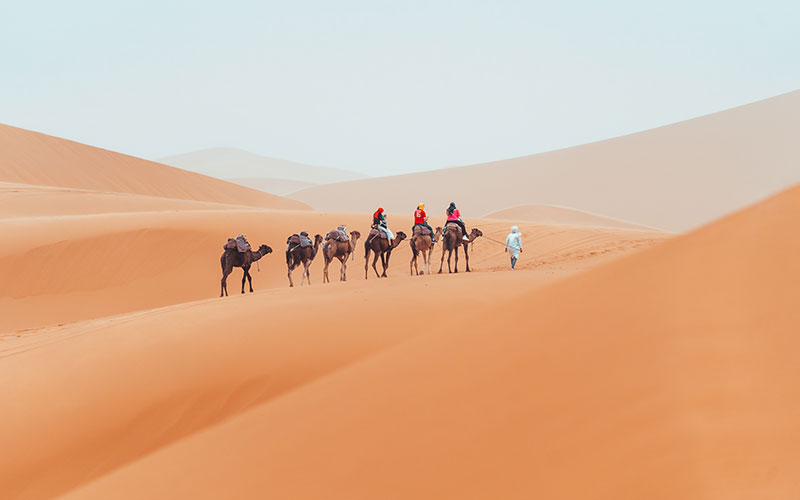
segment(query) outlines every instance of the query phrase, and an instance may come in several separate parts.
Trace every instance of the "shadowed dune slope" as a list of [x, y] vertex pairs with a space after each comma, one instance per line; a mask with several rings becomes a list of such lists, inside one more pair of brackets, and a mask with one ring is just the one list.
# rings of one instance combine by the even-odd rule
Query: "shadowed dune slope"
[[466, 218], [477, 217], [516, 205], [545, 204], [569, 207], [670, 231], [683, 231], [697, 226], [800, 182], [800, 140], [800, 90], [791, 93], [694, 119], [626, 136], [551, 152], [476, 165], [308, 188], [290, 196], [320, 210], [366, 212], [381, 206], [391, 212], [406, 212], [425, 201], [429, 214], [442, 214], [450, 201], [455, 201]]
[[268, 208], [293, 209], [308, 209], [305, 204], [184, 170], [59, 138], [35, 132], [0, 124], [0, 181], [4, 182], [83, 189], [222, 203], [230, 203]]
[[[323, 377], [177, 442], [77, 489], [65, 498], [136, 498], [162, 496], [201, 498], [466, 498], [746, 499], [753, 498], [793, 498], [800, 490], [800, 471], [797, 380], [800, 376], [797, 297], [800, 292], [800, 233], [790, 230], [800, 209], [800, 189], [795, 188], [683, 237], [556, 284], [510, 297], [493, 293], [520, 285], [518, 281], [485, 285], [481, 294], [498, 300], [461, 303], [461, 311], [441, 310], [431, 320], [436, 329]], [[371, 329], [365, 323], [349, 328], [346, 321], [330, 323], [326, 332], [343, 336]], [[413, 331], [426, 330], [408, 313], [401, 320]], [[392, 315], [379, 330], [392, 330]], [[211, 341], [197, 335], [195, 345]]]
[[625, 229], [654, 230], [645, 226], [569, 208], [549, 205], [523, 205], [502, 210], [486, 215], [485, 218], [512, 221], [524, 221], [555, 225], [572, 225], [598, 227], [611, 227]]

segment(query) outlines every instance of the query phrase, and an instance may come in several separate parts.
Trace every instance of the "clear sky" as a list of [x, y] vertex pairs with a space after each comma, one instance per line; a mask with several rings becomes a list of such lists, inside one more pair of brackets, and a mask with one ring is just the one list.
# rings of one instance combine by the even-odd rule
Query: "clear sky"
[[233, 146], [269, 156], [384, 175], [519, 156], [625, 134], [716, 111], [800, 88], [800, 1], [520, 1], [300, 0], [246, 2], [226, 1], [4, 1], [0, 2], [0, 122], [27, 128], [150, 159], [208, 147]]

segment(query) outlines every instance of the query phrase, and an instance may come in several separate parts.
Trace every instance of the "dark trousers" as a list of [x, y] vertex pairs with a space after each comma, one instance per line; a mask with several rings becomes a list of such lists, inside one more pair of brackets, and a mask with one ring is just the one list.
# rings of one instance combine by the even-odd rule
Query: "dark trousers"
[[468, 235], [464, 222], [460, 220], [456, 220], [454, 221], [447, 221], [446, 225], [449, 224], [456, 224], [460, 226], [462, 230], [464, 236]]

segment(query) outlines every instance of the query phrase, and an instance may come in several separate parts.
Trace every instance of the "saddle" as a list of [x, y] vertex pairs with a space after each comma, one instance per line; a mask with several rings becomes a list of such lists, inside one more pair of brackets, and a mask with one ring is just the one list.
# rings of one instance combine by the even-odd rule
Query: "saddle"
[[377, 228], [373, 227], [370, 231], [368, 238], [370, 241], [375, 238], [377, 238], [388, 239], [388, 235], [384, 231]]
[[433, 235], [431, 231], [428, 227], [421, 225], [418, 224], [413, 227], [413, 235], [429, 235], [427, 236]]
[[344, 232], [337, 229], [331, 231], [326, 235], [325, 240], [327, 241], [331, 239], [335, 241], [345, 242], [349, 241], [349, 236]]
[[442, 235], [443, 237], [449, 231], [456, 231], [461, 234], [461, 227], [457, 224], [453, 222], [449, 222], [445, 224]]
[[223, 246], [224, 250], [229, 251], [237, 250], [240, 253], [244, 253], [252, 249], [244, 235], [240, 235], [235, 238], [228, 238], [227, 243]]
[[287, 240], [287, 244], [291, 246], [298, 246], [302, 248], [310, 247], [314, 244], [309, 237], [307, 232], [302, 232], [299, 234], [294, 234], [290, 236]]

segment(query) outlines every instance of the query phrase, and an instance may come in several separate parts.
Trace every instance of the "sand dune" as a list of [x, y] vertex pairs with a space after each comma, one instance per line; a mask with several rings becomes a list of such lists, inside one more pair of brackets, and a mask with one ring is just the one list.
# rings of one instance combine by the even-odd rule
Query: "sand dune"
[[316, 183], [294, 180], [275, 178], [264, 178], [253, 177], [249, 178], [230, 178], [225, 180], [244, 186], [282, 196], [290, 194], [299, 190], [317, 185]]
[[330, 167], [322, 167], [303, 164], [286, 160], [267, 157], [242, 150], [233, 148], [210, 148], [202, 150], [161, 158], [159, 162], [222, 179], [235, 178], [264, 178], [306, 182], [314, 184], [321, 184], [353, 180], [368, 177], [363, 174], [347, 170]]
[[[796, 326], [800, 318], [795, 305], [800, 279], [800, 236], [789, 228], [800, 208], [800, 189], [796, 188], [689, 235], [539, 290], [519, 273], [480, 274], [430, 282], [432, 286], [458, 284], [448, 289], [413, 288], [421, 314], [413, 315], [402, 283], [385, 281], [357, 301], [347, 301], [303, 319], [303, 337], [318, 328], [337, 335], [336, 353], [353, 346], [358, 332], [379, 336], [405, 333], [405, 343], [385, 343], [382, 351], [344, 364], [277, 397], [266, 396], [247, 410], [171, 444], [72, 491], [66, 498], [136, 498], [162, 496], [201, 498], [610, 498], [787, 498], [796, 494], [800, 467], [794, 443], [799, 437], [796, 420], [800, 405], [795, 388], [798, 375]], [[194, 321], [191, 333], [152, 326], [144, 339], [130, 333], [84, 335], [79, 342], [96, 343], [115, 338], [135, 346], [150, 345], [160, 359], [187, 346], [178, 337], [191, 338], [189, 361], [222, 346], [232, 359], [274, 355], [251, 332], [226, 331], [228, 342], [219, 342], [219, 329]], [[30, 397], [32, 405], [54, 390], [43, 380], [29, 387], [39, 398], [12, 387], [14, 407], [4, 415], [4, 430], [22, 434], [0, 470], [25, 472], [14, 450], [36, 450], [44, 438], [29, 436], [30, 427], [14, 421]], [[163, 406], [142, 418], [168, 440], [203, 410], [208, 399], [191, 395], [207, 390], [208, 382], [197, 389], [175, 390], [169, 405], [184, 408], [171, 428], [151, 423]], [[60, 366], [57, 352], [50, 346], [19, 355], [20, 366]], [[105, 454], [129, 451], [119, 427], [93, 442], [114, 444]], [[428, 317], [428, 298], [454, 293], [448, 303], [460, 304], [460, 312], [451, 307]], [[110, 363], [103, 371], [128, 384], [150, 386], [124, 376], [133, 369]], [[377, 322], [368, 312], [379, 304], [386, 307], [386, 321], [375, 329], [363, 325]], [[72, 373], [75, 381], [89, 378], [84, 366]], [[181, 379], [159, 373], [158, 385]], [[269, 293], [240, 300], [266, 302]], [[142, 425], [119, 426], [137, 435]], [[463, 291], [482, 289], [480, 298]], [[403, 306], [402, 321], [391, 321]], [[99, 450], [77, 446], [88, 455]], [[331, 316], [346, 318], [338, 327]], [[77, 352], [95, 352], [76, 345]]]
[[0, 182], [0, 218], [5, 218], [105, 214], [125, 212], [148, 212], [171, 211], [246, 209], [250, 207], [226, 204], [131, 194], [114, 193], [50, 186], [38, 186]]
[[83, 189], [105, 192], [113, 192], [222, 203], [229, 203], [270, 208], [297, 209], [308, 209], [304, 204], [187, 171], [27, 130], [0, 124], [0, 182]]
[[499, 219], [511, 221], [523, 221], [554, 225], [572, 225], [598, 227], [608, 227], [644, 230], [654, 230], [645, 226], [569, 208], [549, 205], [524, 205], [498, 211], [487, 215], [484, 218], [493, 219]]
[[352, 181], [347, 183], [304, 189], [290, 196], [322, 211], [366, 212], [381, 206], [392, 212], [408, 212], [420, 202], [427, 203], [428, 213], [441, 214], [450, 201], [456, 201], [465, 217], [477, 217], [518, 205], [545, 204], [570, 207], [661, 229], [680, 231], [695, 227], [769, 195], [800, 181], [800, 143], [796, 139], [800, 126], [800, 90], [791, 93], [698, 118], [618, 138], [536, 155], [476, 165], [398, 176]]
[[[156, 199], [146, 212], [92, 213], [76, 216], [0, 218], [0, 231], [15, 236], [0, 241], [0, 275], [4, 275], [0, 306], [0, 333], [92, 318], [215, 297], [219, 294], [221, 248], [228, 237], [245, 233], [254, 247], [264, 242], [275, 250], [259, 263], [260, 272], [254, 272], [254, 286], [258, 290], [288, 286], [284, 252], [287, 235], [303, 230], [322, 234], [342, 223], [367, 234], [370, 218], [363, 215], [241, 209], [230, 207], [209, 209], [204, 205], [185, 207], [172, 206], [175, 200]], [[522, 224], [528, 252], [520, 264], [521, 268], [570, 266], [573, 270], [596, 264], [606, 257], [621, 255], [664, 239], [660, 233], [623, 231], [598, 228], [574, 228]], [[478, 221], [487, 238], [475, 242], [471, 264], [476, 270], [497, 270], [506, 268], [503, 247], [494, 241], [503, 241], [508, 229], [504, 222]], [[411, 250], [405, 242], [393, 255], [390, 274], [394, 277], [407, 276]], [[109, 195], [82, 194], [98, 206], [140, 205], [148, 200], [121, 195], [119, 201], [96, 197]], [[359, 246], [356, 260], [351, 263], [351, 279], [363, 280], [363, 247]], [[36, 206], [58, 206], [62, 193], [55, 190], [48, 202], [42, 194]], [[229, 280], [229, 291], [239, 293], [242, 270], [236, 270]], [[322, 259], [312, 265], [312, 280], [321, 283]], [[411, 219], [402, 227], [400, 218], [395, 218], [394, 230], [410, 231]]]

